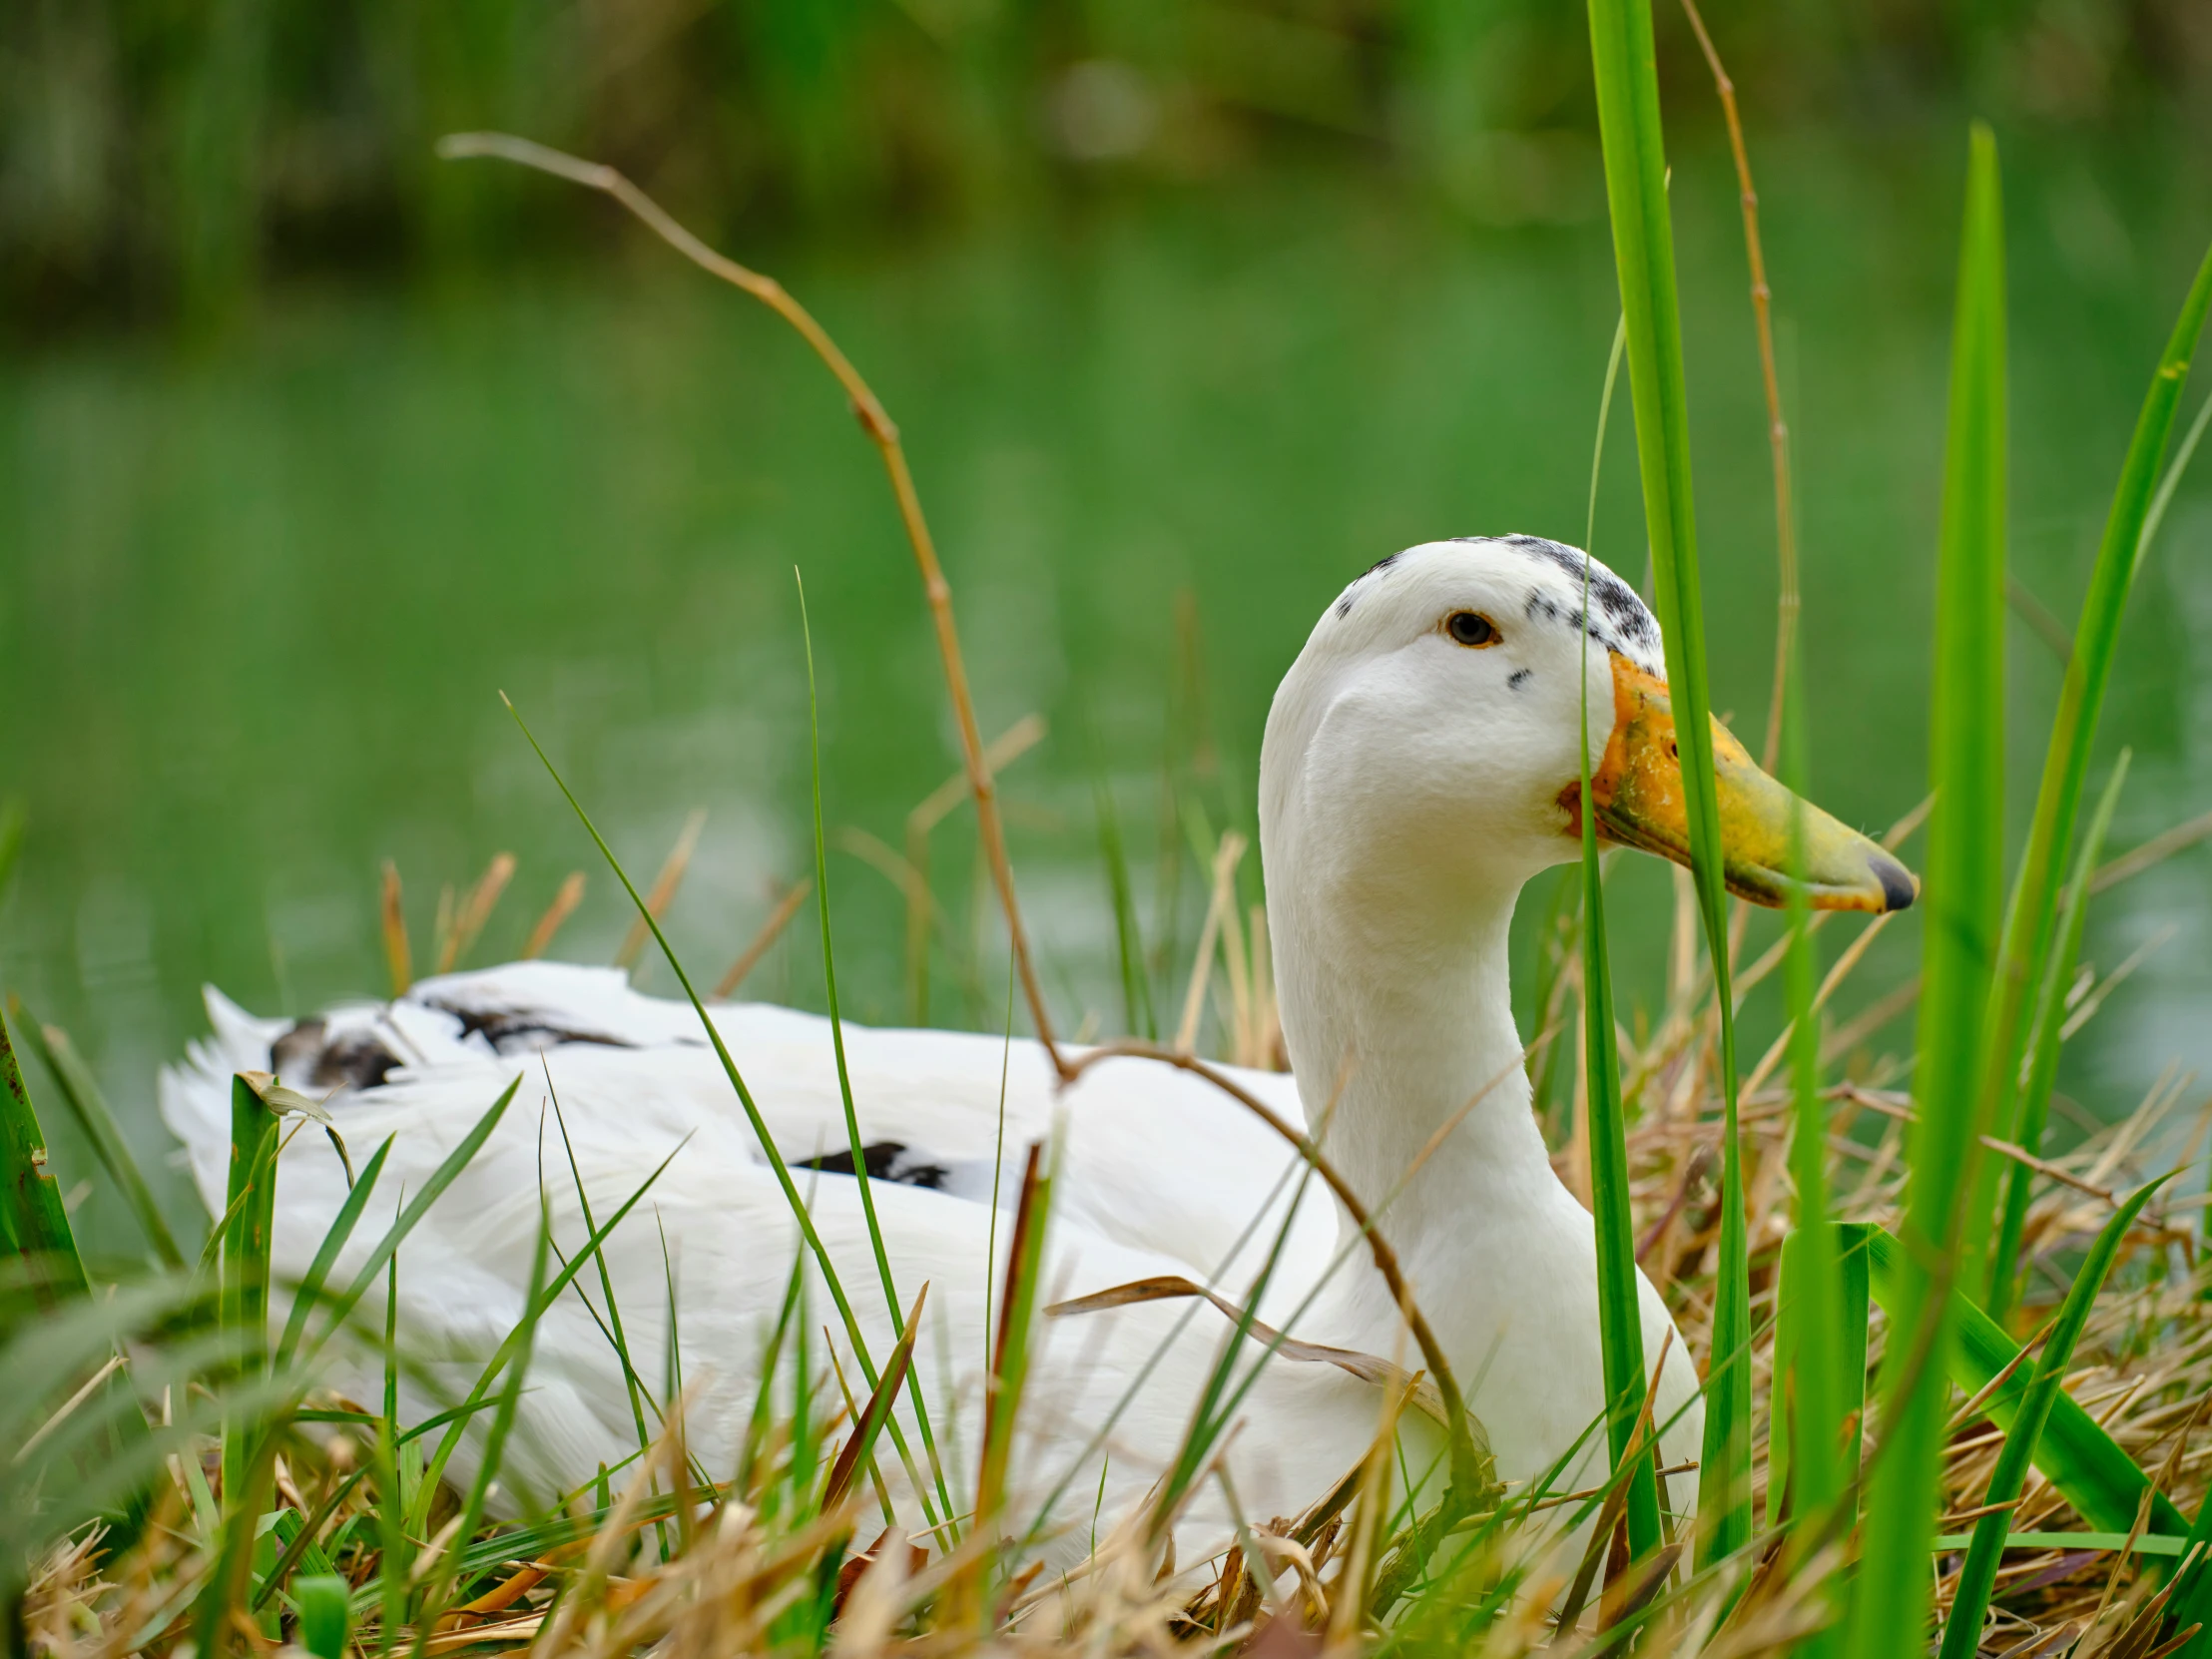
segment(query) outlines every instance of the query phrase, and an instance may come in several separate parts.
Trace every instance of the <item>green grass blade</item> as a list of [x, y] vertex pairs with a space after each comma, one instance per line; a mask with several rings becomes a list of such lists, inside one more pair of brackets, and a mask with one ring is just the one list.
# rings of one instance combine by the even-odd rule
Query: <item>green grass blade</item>
[[2176, 1586], [2170, 1605], [2175, 1628], [2182, 1629], [2195, 1625], [2201, 1627], [2197, 1636], [2179, 1654], [2177, 1659], [2212, 1659], [2212, 1492], [2200, 1500], [2199, 1513], [2183, 1544], [2183, 1555], [2194, 1547], [2197, 1556]]
[[1887, 1659], [1922, 1646], [1930, 1613], [1929, 1552], [1935, 1531], [1938, 1462], [1947, 1407], [1953, 1283], [1977, 1287], [1987, 1225], [1969, 1209], [1985, 1123], [1977, 1110], [1984, 1016], [1990, 1005], [2001, 911], [2005, 440], [2004, 287], [2001, 210], [1996, 148], [1987, 128], [1975, 126], [1970, 146], [1954, 327], [1939, 548], [1930, 770], [1936, 797], [1929, 832], [1921, 1003], [1901, 1284], [1882, 1373], [1886, 1445], [1873, 1479], [1853, 1638], [1860, 1659]]
[[762, 1353], [754, 1407], [733, 1485], [741, 1496], [752, 1494], [756, 1472], [769, 1447], [774, 1426], [774, 1383], [779, 1368], [783, 1346], [802, 1298], [805, 1252], [796, 1252], [777, 1320]]
[[[1595, 814], [1586, 807], [1580, 812], [1582, 927], [1589, 1158], [1596, 1242], [1601, 1352], [1606, 1399], [1609, 1454], [1616, 1472], [1630, 1453], [1647, 1388], [1625, 1128]], [[1647, 1444], [1629, 1471], [1625, 1510], [1631, 1559], [1640, 1561], [1664, 1544], [1653, 1446]], [[1589, 640], [1584, 633], [1581, 718], [1585, 738], [1589, 727]], [[1590, 802], [1590, 756], [1587, 740], [1580, 747], [1580, 802]], [[1589, 569], [1585, 561], [1583, 604], [1587, 610]]]
[[23, 848], [27, 826], [27, 816], [20, 800], [12, 797], [0, 803], [0, 902], [4, 902]]
[[1102, 771], [1094, 771], [1093, 788], [1101, 855], [1108, 876], [1110, 901], [1114, 920], [1124, 1007], [1124, 1029], [1131, 1034], [1156, 1041], [1157, 1025], [1145, 963], [1145, 952], [1122, 835], [1110, 785]]
[[[457, 1542], [473, 1541], [484, 1514], [489, 1493], [500, 1475], [506, 1443], [513, 1426], [526, 1381], [539, 1319], [554, 1297], [545, 1294], [546, 1269], [550, 1252], [551, 1220], [541, 1193], [540, 1224], [534, 1244], [530, 1280], [521, 1319], [501, 1349], [503, 1353], [511, 1346], [506, 1382], [488, 1427], [482, 1458], [466, 1495], [454, 1537]], [[465, 1584], [459, 1576], [459, 1551], [448, 1548], [423, 1598], [421, 1614], [417, 1618], [416, 1654], [425, 1652], [444, 1593]]]
[[[2039, 1154], [2054, 1082], [2066, 1012], [2065, 995], [2079, 957], [2088, 907], [2089, 888], [2129, 767], [2130, 753], [2123, 750], [2096, 808], [2077, 852], [2059, 925], [2057, 947], [2045, 961], [2030, 1039], [2028, 1073], [2020, 1098], [2016, 1143]], [[2013, 1165], [2006, 1175], [1986, 1305], [1991, 1317], [2002, 1323], [2010, 1309], [2018, 1287], [2018, 1253], [2032, 1191], [2033, 1170], [2024, 1165]]]
[[[2196, 346], [2212, 301], [2212, 251], [2206, 252], [2146, 392], [2107, 518], [2055, 713], [2027, 841], [2005, 915], [2003, 956], [1994, 996], [1980, 1081], [1982, 1117], [2002, 1139], [2018, 1139], [2020, 1058], [2030, 1004], [2042, 986], [2044, 965], [2051, 947], [2066, 849], [2070, 843], [2128, 595], [2147, 546], [2152, 509], [2163, 505], [2160, 470]], [[1984, 1213], [1992, 1200], [1996, 1170], [1984, 1161], [1971, 1214]], [[1991, 1260], [1988, 1279], [1970, 1282], [1992, 1291], [2010, 1264]]]
[[[2115, 1261], [2121, 1240], [2163, 1180], [2142, 1186], [2105, 1224], [2079, 1269], [2034, 1366], [2033, 1376], [2007, 1432], [1983, 1501], [1987, 1505], [2009, 1504], [2019, 1496], [2052, 1405], [2096, 1298]], [[2009, 1526], [2009, 1511], [1985, 1514], [1977, 1524], [1959, 1575], [1939, 1659], [1973, 1659], [1982, 1636], [1982, 1623]]]
[[300, 1577], [293, 1590], [298, 1622], [298, 1644], [314, 1659], [345, 1659], [351, 1616], [349, 1587], [344, 1579], [329, 1573]]
[[186, 1260], [98, 1083], [64, 1031], [29, 1017], [11, 997], [10, 1008], [28, 1046], [54, 1079], [62, 1098], [100, 1162], [116, 1186], [162, 1265], [174, 1271], [185, 1268]]
[[[664, 932], [590, 818], [510, 701], [507, 706], [523, 735], [632, 901], [677, 978], [739, 1100], [740, 1105], [831, 1297], [862, 1376], [872, 1390], [880, 1379], [836, 1268], [790, 1173], [789, 1166], [770, 1133], [747, 1083]], [[894, 1414], [885, 1427], [902, 1459], [910, 1455]]]
[[[222, 1246], [221, 1323], [240, 1339], [241, 1376], [253, 1382], [268, 1374], [268, 1329], [273, 1225], [278, 1126], [276, 1117], [241, 1075], [233, 1078], [228, 1220]], [[234, 1513], [248, 1487], [261, 1426], [255, 1417], [225, 1417], [222, 1452], [225, 1506]]]
[[586, 1245], [539, 1292], [534, 1281], [532, 1298], [526, 1305], [524, 1321], [511, 1330], [496, 1349], [432, 1458], [417, 1503], [414, 1517], [419, 1531], [440, 1478], [467, 1424], [467, 1409], [488, 1396], [492, 1385], [518, 1355], [526, 1354], [538, 1314], [564, 1293], [613, 1232], [623, 1223], [687, 1144], [688, 1138], [659, 1163], [630, 1195], [588, 1239]]
[[1752, 1525], [1749, 1284], [1722, 854], [1692, 491], [1688, 414], [1651, 12], [1648, 0], [1588, 0], [1601, 143], [1625, 331], [1646, 522], [1684, 785], [1689, 837], [1705, 935], [1715, 974], [1724, 1108], [1722, 1202], [1705, 1437], [1700, 1473], [1701, 1562], [1720, 1559], [1748, 1541]]
[[2144, 555], [2154, 541], [2172, 497], [2208, 427], [2212, 425], [2212, 394], [2208, 394], [2167, 468], [2143, 521], [2138, 558]]
[[[1015, 1434], [1028, 1371], [1042, 1279], [1054, 1173], [1041, 1142], [1030, 1143], [1010, 1243], [985, 1405], [972, 1535], [994, 1540], [1007, 1493]], [[971, 1617], [979, 1615], [991, 1598], [979, 1593], [975, 1575], [992, 1563], [994, 1551], [974, 1555], [973, 1566], [956, 1577], [952, 1599]]]
[[[1859, 1321], [1857, 1386], [1848, 1366], [1844, 1274], [1828, 1197], [1828, 1114], [1820, 1092], [1820, 1024], [1816, 1003], [1818, 964], [1810, 928], [1811, 912], [1803, 886], [1803, 808], [1793, 812], [1790, 846], [1792, 865], [1785, 977], [1794, 1119], [1788, 1159], [1796, 1195], [1795, 1227], [1785, 1245], [1784, 1298], [1778, 1297], [1778, 1321], [1786, 1314], [1794, 1325], [1789, 1364], [1773, 1368], [1777, 1409], [1770, 1412], [1769, 1521], [1775, 1520], [1786, 1493], [1803, 1536], [1818, 1537], [1855, 1482], [1856, 1462], [1845, 1462], [1845, 1415], [1864, 1402], [1864, 1297]], [[1784, 781], [1800, 804], [1810, 794], [1810, 765], [1797, 651], [1788, 649], [1782, 716]], [[1823, 1652], [1834, 1644], [1825, 1630], [1810, 1645]]]
[[[850, 1160], [869, 1241], [895, 1340], [904, 1335], [901, 1306], [873, 1195], [847, 1066], [835, 974], [822, 795], [819, 719], [811, 632], [803, 581], [798, 588], [808, 673], [811, 771], [817, 894], [833, 1054]], [[919, 1375], [908, 1368], [907, 1388], [942, 1513], [948, 1523], [955, 1512], [939, 1458]], [[938, 1515], [909, 1456], [906, 1470], [928, 1525], [938, 1525]], [[903, 1456], [904, 1443], [893, 1440]], [[869, 1377], [871, 1391], [878, 1381]]]
[[[621, 1366], [638, 1448], [642, 1454], [650, 1449], [651, 1437], [645, 1418], [645, 1388], [633, 1365], [610, 1269], [601, 1250], [597, 1257], [597, 1271], [603, 1299], [608, 1309], [605, 1335]], [[588, 1235], [597, 1226], [548, 1064], [544, 1065], [549, 1100], [552, 1105], [582, 1219]]]
[[[2189, 1530], [2188, 1520], [2164, 1494], [2155, 1491], [2143, 1470], [2097, 1421], [2062, 1391], [2054, 1400], [2035, 1450], [2034, 1464], [2093, 1528], [2122, 1532], [2131, 1529], [2146, 1491], [2152, 1492], [2148, 1532], [2179, 1537]], [[1949, 1354], [1951, 1381], [1968, 1392], [1979, 1392], [2015, 1362], [2021, 1350], [1980, 1308], [1954, 1291], [1948, 1301], [1957, 1339]], [[1900, 1315], [1912, 1279], [1906, 1248], [1898, 1238], [1879, 1228], [1867, 1230], [1873, 1298], [1890, 1316], [1894, 1342], [1902, 1327]], [[2029, 1380], [2016, 1372], [1993, 1391], [1984, 1410], [2001, 1427], [2009, 1429], [2026, 1398]]]
[[[1155, 1515], [1171, 1515], [1178, 1512], [1189, 1489], [1205, 1476], [1211, 1456], [1229, 1430], [1244, 1399], [1281, 1349], [1307, 1305], [1303, 1300], [1283, 1329], [1274, 1333], [1239, 1381], [1235, 1376], [1236, 1362], [1247, 1340], [1258, 1337], [1256, 1310], [1262, 1304], [1278, 1270], [1312, 1174], [1311, 1165], [1303, 1168], [1260, 1268], [1246, 1290], [1236, 1321], [1221, 1342], [1215, 1363], [1192, 1413], [1191, 1421], [1155, 1499]], [[1255, 1225], [1267, 1211], [1264, 1205], [1254, 1218]], [[1093, 1435], [1101, 1449], [1107, 1443]]]
[[276, 1352], [275, 1371], [286, 1372], [303, 1336], [311, 1308], [320, 1300], [331, 1269], [353, 1233], [382, 1172], [395, 1139], [387, 1135], [349, 1190], [347, 1198], [327, 1229], [307, 1272], [293, 1295], [291, 1308]]
[[444, 1160], [371, 1251], [346, 1291], [336, 1300], [322, 1338], [304, 1348], [304, 1357], [310, 1358], [344, 1323], [420, 1220], [460, 1174], [495, 1129], [517, 1092], [522, 1078], [519, 1073]]
[[6, 1019], [0, 1016], [0, 1247], [25, 1258], [35, 1270], [26, 1277], [30, 1294], [45, 1308], [86, 1291], [88, 1283], [56, 1180], [50, 1171], [44, 1136], [9, 1038]]
[[383, 1406], [378, 1423], [374, 1470], [379, 1500], [376, 1507], [380, 1549], [378, 1592], [382, 1607], [377, 1652], [388, 1657], [395, 1646], [398, 1628], [404, 1620], [411, 1551], [405, 1520], [410, 1501], [403, 1482], [397, 1422], [397, 1263], [393, 1260], [386, 1273], [386, 1301], [382, 1351], [384, 1371]]

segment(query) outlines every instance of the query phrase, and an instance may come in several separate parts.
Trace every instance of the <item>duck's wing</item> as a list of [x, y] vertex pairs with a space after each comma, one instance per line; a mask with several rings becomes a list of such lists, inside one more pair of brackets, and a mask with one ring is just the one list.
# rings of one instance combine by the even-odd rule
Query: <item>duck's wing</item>
[[[1242, 1295], [1288, 1220], [1281, 1258], [1261, 1307], [1279, 1313], [1310, 1289], [1337, 1245], [1336, 1215], [1287, 1144], [1207, 1081], [1154, 1062], [1122, 1058], [1096, 1066], [1064, 1091], [1035, 1042], [930, 1030], [885, 1030], [844, 1023], [844, 1067], [869, 1176], [980, 1203], [1010, 1204], [1024, 1146], [1059, 1131], [1062, 1141], [1058, 1212], [1108, 1241], [1172, 1259], [1179, 1272]], [[418, 1103], [438, 1096], [456, 1119], [480, 1111], [485, 1061], [518, 1060], [568, 1125], [651, 1123], [684, 1132], [715, 1122], [738, 1129], [741, 1154], [766, 1164], [736, 1090], [689, 1004], [640, 995], [618, 970], [529, 961], [422, 981], [392, 1003], [347, 1005], [297, 1024], [257, 1019], [210, 991], [212, 1038], [163, 1078], [163, 1113], [190, 1151], [203, 1197], [220, 1209], [229, 1137], [228, 1073], [267, 1068], [314, 1094], [337, 1088], [366, 1103], [403, 1084]], [[776, 1147], [787, 1162], [849, 1175], [853, 1162], [830, 1022], [770, 1004], [718, 1004], [709, 1013]], [[1296, 1085], [1287, 1075], [1238, 1070], [1235, 1080], [1295, 1127], [1304, 1123]]]
[[[409, 1417], [453, 1404], [523, 1314], [542, 1208], [567, 1259], [589, 1236], [584, 1203], [600, 1226], [641, 1190], [645, 1196], [602, 1246], [615, 1307], [592, 1267], [541, 1317], [506, 1480], [537, 1498], [571, 1489], [638, 1450], [632, 1387], [610, 1334], [618, 1312], [650, 1432], [678, 1370], [691, 1393], [689, 1444], [714, 1478], [729, 1476], [801, 1242], [791, 1209], [742, 1114], [724, 1108], [730, 1085], [693, 1044], [564, 1040], [537, 1054], [508, 1056], [417, 1019], [404, 1003], [375, 1014], [373, 1029], [407, 1035], [419, 1057], [329, 1102], [358, 1168], [388, 1138], [383, 1174], [329, 1282], [348, 1284], [407, 1196], [417, 1194], [492, 1102], [519, 1077], [522, 1085], [495, 1131], [408, 1237], [395, 1272]], [[1017, 1469], [1025, 1504], [1082, 1520], [1101, 1502], [1104, 1527], [1145, 1496], [1177, 1446], [1228, 1331], [1220, 1313], [1188, 1300], [1041, 1322]], [[982, 1380], [1012, 1228], [1006, 1211], [933, 1186], [890, 1180], [871, 1184], [900, 1306], [929, 1286], [916, 1362], [951, 1491], [972, 1493]], [[1246, 1407], [1271, 1429], [1240, 1439], [1238, 1486], [1263, 1513], [1295, 1511], [1339, 1475], [1373, 1430], [1375, 1392], [1325, 1365], [1272, 1365]], [[220, 1203], [228, 1137], [228, 1073], [267, 1062], [295, 1029], [214, 1004], [217, 1035], [164, 1077], [164, 1109], [188, 1145], [210, 1203]], [[895, 1340], [855, 1179], [818, 1167], [794, 1172], [871, 1360], [880, 1366]], [[274, 1253], [279, 1313], [346, 1195], [346, 1178], [325, 1138], [311, 1129], [289, 1139], [277, 1172]], [[1055, 1301], [1191, 1269], [1186, 1261], [1103, 1235], [1077, 1204], [1054, 1204], [1044, 1293]], [[818, 1263], [807, 1257], [805, 1325], [818, 1369], [825, 1330], [853, 1391], [866, 1389], [850, 1338]], [[334, 1383], [359, 1398], [381, 1386], [373, 1343], [332, 1345]], [[767, 1104], [798, 1089], [790, 1073], [763, 1063], [753, 1085]], [[324, 1021], [361, 1064], [360, 1023], [350, 1014]], [[887, 1451], [881, 1469], [905, 1512], [913, 1484]], [[909, 1406], [900, 1408], [918, 1470], [928, 1462]], [[799, 1135], [810, 1121], [785, 1106], [774, 1133]], [[935, 1122], [890, 1106], [901, 1132]], [[1020, 1160], [1010, 1155], [1004, 1200], [1011, 1204]]]

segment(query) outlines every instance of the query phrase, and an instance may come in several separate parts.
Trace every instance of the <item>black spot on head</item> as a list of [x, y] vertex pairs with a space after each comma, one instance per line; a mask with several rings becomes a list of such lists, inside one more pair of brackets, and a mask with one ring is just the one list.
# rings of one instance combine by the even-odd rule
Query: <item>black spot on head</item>
[[1334, 608], [1336, 616], [1341, 619], [1349, 615], [1353, 609], [1358, 589], [1367, 579], [1388, 570], [1403, 556], [1404, 549], [1385, 555], [1362, 573], [1341, 597]]
[[1525, 668], [1516, 671], [1508, 677], [1507, 684], [1508, 688], [1516, 691], [1521, 689], [1532, 676], [1532, 670]]
[[[1528, 535], [1512, 535], [1497, 539], [1554, 567], [1579, 588], [1585, 583], [1608, 627], [1577, 611], [1569, 614], [1573, 626], [1617, 651], [1624, 641], [1648, 648], [1658, 643], [1657, 626], [1644, 602], [1628, 584], [1587, 558], [1586, 554], [1547, 539]], [[1531, 595], [1527, 614], [1556, 620], [1562, 614], [1558, 606], [1538, 595]]]
[[[949, 1173], [945, 1166], [933, 1163], [896, 1140], [866, 1143], [861, 1149], [862, 1165], [870, 1181], [885, 1181], [931, 1189], [941, 1189]], [[794, 1162], [794, 1167], [849, 1176], [856, 1174], [851, 1152], [847, 1150]]]
[[[1553, 565], [1579, 584], [1584, 579], [1585, 555], [1549, 539], [1523, 534], [1516, 534], [1500, 538], [1505, 543]], [[1594, 580], [1600, 574], [1593, 569], [1590, 574]]]

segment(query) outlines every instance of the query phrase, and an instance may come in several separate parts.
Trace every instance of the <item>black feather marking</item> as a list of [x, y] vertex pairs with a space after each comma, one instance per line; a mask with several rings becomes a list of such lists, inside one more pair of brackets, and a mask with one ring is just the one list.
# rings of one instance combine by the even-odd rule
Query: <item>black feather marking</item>
[[330, 1041], [326, 1021], [316, 1018], [297, 1022], [271, 1046], [272, 1067], [278, 1075], [310, 1088], [364, 1090], [380, 1087], [402, 1062], [372, 1034], [359, 1031]]
[[449, 1004], [425, 997], [422, 1003], [454, 1017], [459, 1023], [461, 1040], [481, 1034], [499, 1056], [533, 1052], [571, 1042], [629, 1049], [639, 1045], [611, 1034], [563, 1026], [533, 1010], [519, 1009], [500, 1010]]
[[1532, 670], [1524, 668], [1516, 671], [1508, 677], [1507, 684], [1508, 688], [1518, 692], [1532, 676]]
[[1359, 588], [1369, 579], [1388, 570], [1402, 557], [1404, 549], [1386, 555], [1374, 564], [1350, 585], [1335, 606], [1335, 613], [1339, 620], [1349, 615], [1354, 607]]
[[[1623, 641], [1649, 649], [1659, 642], [1656, 620], [1633, 588], [1581, 552], [1544, 538], [1526, 535], [1512, 535], [1498, 539], [1524, 553], [1552, 565], [1578, 587], [1584, 583], [1610, 628], [1601, 628], [1594, 619], [1585, 616], [1578, 610], [1570, 614], [1573, 625], [1612, 649], [1619, 649]], [[1527, 614], [1555, 620], [1562, 614], [1557, 605], [1532, 594]]]
[[[909, 1150], [904, 1142], [881, 1141], [864, 1144], [861, 1153], [865, 1171], [870, 1181], [884, 1181], [935, 1190], [941, 1189], [949, 1173], [947, 1168]], [[792, 1167], [849, 1176], [856, 1172], [849, 1149], [795, 1162]]]

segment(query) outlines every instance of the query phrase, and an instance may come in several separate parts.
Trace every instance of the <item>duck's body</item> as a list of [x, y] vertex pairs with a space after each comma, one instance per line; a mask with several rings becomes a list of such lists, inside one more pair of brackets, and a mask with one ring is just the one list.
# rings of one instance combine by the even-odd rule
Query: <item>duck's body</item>
[[[1580, 555], [1531, 539], [1428, 544], [1364, 576], [1325, 615], [1278, 696], [1263, 751], [1260, 817], [1284, 1030], [1296, 1077], [1238, 1072], [1237, 1081], [1294, 1124], [1321, 1123], [1326, 1150], [1380, 1220], [1509, 1482], [1560, 1472], [1564, 1490], [1603, 1470], [1602, 1391], [1592, 1220], [1554, 1176], [1536, 1125], [1507, 997], [1505, 939], [1526, 876], [1567, 856], [1585, 685], [1593, 753], [1615, 741], [1614, 677], [1659, 673], [1657, 629], [1632, 593], [1592, 563], [1586, 626]], [[727, 1472], [799, 1242], [787, 1203], [691, 1008], [634, 994], [613, 971], [518, 964], [425, 982], [392, 1004], [346, 1010], [305, 1026], [253, 1020], [211, 996], [217, 1037], [164, 1079], [164, 1108], [214, 1209], [223, 1198], [231, 1070], [275, 1070], [307, 1091], [351, 1084], [330, 1106], [357, 1159], [388, 1134], [394, 1149], [352, 1257], [519, 1072], [523, 1086], [497, 1132], [401, 1253], [400, 1324], [416, 1353], [447, 1352], [446, 1387], [457, 1392], [521, 1314], [542, 1190], [564, 1251], [586, 1237], [561, 1127], [601, 1220], [676, 1154], [606, 1251], [637, 1375], [659, 1386], [674, 1277], [692, 1447], [711, 1473]], [[1064, 1115], [1046, 1291], [1056, 1302], [1163, 1275], [1199, 1281], [1241, 1305], [1279, 1232], [1283, 1249], [1256, 1312], [1301, 1339], [1419, 1366], [1361, 1238], [1281, 1140], [1204, 1080], [1135, 1058], [1097, 1064], [1064, 1091], [1035, 1043], [846, 1025], [851, 1093], [899, 1299], [930, 1285], [916, 1361], [954, 1492], [971, 1492], [988, 1334], [1023, 1149]], [[1231, 1322], [1206, 1304], [1182, 1300], [1046, 1321], [1014, 1465], [1018, 1515], [1051, 1506], [1067, 1560], [1150, 1491], [1181, 1440]], [[828, 1021], [758, 1004], [710, 1010], [782, 1153], [796, 1173], [874, 1357], [891, 1348], [890, 1322], [858, 1198]], [[1348, 1469], [1374, 1439], [1382, 1390], [1332, 1365], [1274, 1360], [1244, 1398], [1227, 1461], [1248, 1518], [1298, 1513]], [[515, 1477], [544, 1491], [572, 1488], [637, 1449], [630, 1397], [588, 1275], [543, 1321], [518, 1427]], [[320, 1136], [301, 1135], [282, 1159], [277, 1190], [277, 1277], [299, 1276], [343, 1196], [342, 1174]], [[1664, 1460], [1695, 1459], [1702, 1422], [1692, 1359], [1675, 1338], [1658, 1383]], [[1220, 1485], [1204, 1483], [1184, 1525], [1213, 1547], [1228, 1531]], [[818, 1279], [809, 1304], [854, 1389], [864, 1386]], [[1642, 1283], [1647, 1365], [1674, 1332], [1661, 1298]], [[1854, 864], [1860, 897], [1828, 900], [1881, 908], [1891, 877]], [[1408, 1440], [1416, 1476], [1435, 1439], [1417, 1425]], [[905, 1480], [888, 1456], [881, 1469], [902, 1503]]]

